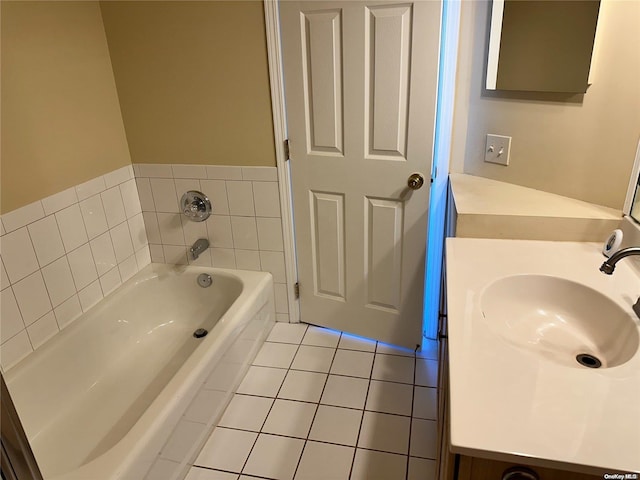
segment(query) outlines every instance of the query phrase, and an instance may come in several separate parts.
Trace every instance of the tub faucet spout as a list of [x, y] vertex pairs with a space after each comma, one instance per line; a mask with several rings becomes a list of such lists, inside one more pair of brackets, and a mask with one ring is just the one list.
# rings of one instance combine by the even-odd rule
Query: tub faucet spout
[[189, 251], [191, 255], [193, 260], [196, 260], [200, 255], [203, 252], [209, 247], [210, 244], [207, 238], [200, 238], [190, 247]]
[[[629, 247], [618, 251], [615, 253], [607, 260], [600, 266], [600, 271], [608, 275], [613, 274], [617, 262], [624, 258], [628, 256], [635, 255], [640, 255], [640, 247]], [[640, 296], [637, 301], [633, 306], [633, 310], [640, 319]]]

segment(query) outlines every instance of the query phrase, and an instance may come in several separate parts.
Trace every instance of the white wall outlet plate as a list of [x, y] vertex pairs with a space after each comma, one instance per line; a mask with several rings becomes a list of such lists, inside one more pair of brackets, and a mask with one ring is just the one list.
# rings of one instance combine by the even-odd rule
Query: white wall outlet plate
[[486, 138], [485, 155], [485, 162], [500, 164], [505, 166], [509, 165], [511, 138], [510, 136], [506, 136], [491, 134], [487, 134]]

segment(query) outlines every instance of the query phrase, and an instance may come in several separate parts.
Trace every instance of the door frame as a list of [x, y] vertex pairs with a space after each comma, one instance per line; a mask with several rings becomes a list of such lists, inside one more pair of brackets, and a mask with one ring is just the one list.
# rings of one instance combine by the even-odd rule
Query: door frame
[[278, 0], [264, 0], [265, 24], [272, 110], [274, 136], [280, 200], [287, 291], [289, 318], [290, 323], [300, 323], [300, 305], [295, 293], [295, 286], [298, 281], [292, 199], [290, 170], [285, 147], [285, 141], [287, 137], [286, 110], [284, 96], [284, 73], [282, 59], [280, 21]]

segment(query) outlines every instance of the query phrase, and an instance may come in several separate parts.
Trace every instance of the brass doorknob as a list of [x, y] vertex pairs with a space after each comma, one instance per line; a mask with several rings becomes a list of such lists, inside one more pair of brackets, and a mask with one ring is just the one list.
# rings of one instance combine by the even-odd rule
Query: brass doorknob
[[421, 174], [417, 173], [414, 173], [409, 176], [407, 183], [408, 187], [413, 190], [417, 190], [421, 188], [423, 186], [424, 182], [424, 178]]

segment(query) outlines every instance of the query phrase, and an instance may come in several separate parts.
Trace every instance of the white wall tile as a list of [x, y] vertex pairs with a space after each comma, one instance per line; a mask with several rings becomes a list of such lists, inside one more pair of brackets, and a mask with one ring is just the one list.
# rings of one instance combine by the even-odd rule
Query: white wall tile
[[236, 268], [245, 270], [249, 270], [260, 271], [260, 256], [258, 251], [254, 250], [249, 250], [235, 249], [236, 264]]
[[16, 231], [6, 234], [0, 241], [0, 246], [5, 267], [11, 283], [17, 282], [38, 269], [39, 265], [28, 233], [27, 228], [23, 227]]
[[139, 165], [137, 164], [132, 164], [133, 171], [134, 173], [134, 177], [139, 177], [141, 176], [140, 171]]
[[181, 200], [182, 196], [187, 192], [192, 190], [201, 191], [200, 180], [196, 179], [187, 179], [175, 178], [174, 183], [176, 188], [176, 192], [178, 200]]
[[122, 284], [120, 273], [118, 268], [114, 268], [99, 278], [102, 291], [105, 296], [114, 291], [118, 287]]
[[170, 165], [160, 164], [137, 164], [138, 168], [140, 172], [140, 176], [144, 177], [167, 178], [173, 178], [173, 173]]
[[284, 255], [282, 252], [270, 251], [260, 251], [261, 270], [269, 272], [272, 274], [275, 283], [286, 283], [286, 279]]
[[233, 269], [236, 268], [235, 254], [233, 249], [223, 248], [211, 248], [212, 267], [221, 268], [229, 268]]
[[83, 312], [87, 311], [96, 304], [103, 298], [103, 294], [101, 289], [100, 282], [96, 280], [78, 293], [78, 298], [80, 302]]
[[206, 166], [202, 165], [183, 165], [173, 164], [172, 169], [174, 178], [197, 179], [206, 179], [207, 175]]
[[239, 249], [256, 250], [258, 249], [258, 238], [256, 226], [256, 221], [255, 217], [240, 217], [232, 216], [231, 219], [234, 247]]
[[63, 191], [42, 199], [42, 205], [47, 216], [75, 204], [78, 200], [75, 187], [71, 187]]
[[50, 215], [27, 226], [40, 267], [47, 265], [58, 258], [64, 255], [65, 251], [55, 217]]
[[52, 309], [52, 307], [41, 272], [39, 271], [29, 276], [12, 286], [21, 313], [25, 324], [27, 326], [34, 322]]
[[142, 209], [136, 183], [135, 180], [131, 179], [123, 183], [119, 186], [124, 206], [126, 218], [130, 218], [135, 215], [141, 213]]
[[90, 242], [90, 246], [95, 262], [98, 275], [102, 275], [117, 265], [117, 262], [110, 233], [106, 232]]
[[44, 210], [40, 201], [37, 201], [2, 215], [2, 223], [7, 233], [18, 229], [44, 217], [45, 215]]
[[103, 202], [108, 226], [112, 228], [126, 220], [126, 216], [122, 199], [122, 196], [119, 187], [116, 186], [109, 189], [102, 193], [101, 196]]
[[277, 182], [252, 182], [256, 216], [263, 217], [280, 217], [279, 191]]
[[187, 249], [183, 246], [163, 245], [163, 252], [166, 263], [171, 264], [187, 264]]
[[197, 240], [203, 238], [208, 238], [208, 233], [207, 229], [206, 222], [196, 222], [189, 220], [185, 215], [180, 215], [181, 219], [184, 236], [184, 241], [187, 246], [191, 246]]
[[0, 290], [4, 289], [10, 285], [10, 281], [5, 269], [4, 264], [4, 263], [0, 258]]
[[178, 199], [174, 181], [171, 179], [164, 179], [152, 178], [150, 181], [156, 212], [179, 213], [178, 204]]
[[70, 298], [54, 309], [54, 313], [59, 327], [61, 329], [65, 327], [82, 314], [82, 308], [79, 301], [78, 295], [75, 295]]
[[209, 241], [210, 239], [211, 246], [219, 248], [233, 248], [234, 244], [231, 225], [231, 221], [230, 217], [226, 216], [213, 215], [206, 221]]
[[5, 235], [7, 232], [2, 221], [2, 218], [0, 218], [0, 235]]
[[144, 247], [135, 253], [138, 270], [139, 271], [151, 263], [151, 256], [150, 252], [149, 245], [145, 245]]
[[104, 178], [107, 189], [111, 188], [127, 181], [128, 180], [133, 178], [133, 168], [129, 165], [127, 165], [108, 173], [104, 175]]
[[95, 264], [89, 244], [86, 244], [69, 253], [67, 256], [73, 277], [77, 290], [80, 290], [85, 287], [98, 278], [98, 276]]
[[268, 218], [258, 217], [256, 219], [258, 234], [259, 246], [260, 250], [283, 251], [283, 242], [281, 220], [278, 218]]
[[245, 216], [254, 216], [255, 214], [253, 199], [252, 182], [236, 181], [226, 181], [230, 215]]
[[185, 245], [181, 216], [180, 214], [168, 213], [157, 213], [158, 224], [160, 232], [160, 236], [163, 244], [170, 245]]
[[276, 181], [278, 180], [276, 167], [242, 167], [243, 180], [268, 181]]
[[290, 323], [289, 314], [283, 314], [277, 313], [276, 316], [276, 322], [286, 323]]
[[54, 307], [58, 306], [76, 293], [76, 288], [68, 261], [67, 257], [63, 257], [47, 266], [42, 269], [42, 273], [50, 299]]
[[150, 244], [149, 249], [151, 257], [151, 261], [155, 263], [164, 263], [165, 261], [163, 247], [162, 245], [158, 245]]
[[13, 337], [9, 340], [2, 344], [2, 348], [0, 350], [0, 361], [5, 371], [17, 363], [33, 351], [26, 329]]
[[59, 211], [55, 215], [66, 252], [70, 252], [81, 245], [87, 242], [88, 238], [80, 209], [78, 205], [73, 205], [63, 210]]
[[134, 254], [133, 243], [132, 245], [129, 229], [127, 223], [125, 222], [111, 229], [110, 233], [117, 262], [119, 263]]
[[100, 195], [96, 195], [80, 202], [80, 208], [85, 225], [88, 238], [91, 239], [107, 231], [108, 228], [106, 216], [102, 201]]
[[141, 207], [143, 211], [155, 211], [155, 207], [152, 193], [151, 189], [150, 180], [147, 178], [137, 178], [136, 183], [140, 201]]
[[18, 333], [25, 328], [25, 326], [14, 295], [11, 288], [5, 288], [0, 294], [0, 343], [3, 343]]
[[199, 255], [197, 259], [193, 259], [192, 255], [189, 253], [187, 253], [188, 262], [190, 265], [211, 267], [212, 265], [211, 256], [211, 252], [209, 248]]
[[121, 262], [118, 267], [119, 269], [121, 278], [123, 282], [129, 279], [138, 272], [138, 268], [136, 259], [135, 255], [133, 255]]
[[79, 201], [81, 201], [98, 194], [106, 190], [106, 186], [105, 181], [103, 176], [99, 176], [81, 184], [76, 186], [76, 193]]
[[207, 175], [209, 179], [232, 180], [242, 180], [242, 171], [241, 167], [229, 166], [207, 166]]
[[274, 288], [275, 306], [277, 313], [288, 313], [287, 288], [286, 284], [274, 284]]
[[54, 313], [51, 311], [28, 327], [27, 332], [31, 343], [34, 349], [36, 349], [56, 334], [59, 330]]
[[142, 213], [137, 214], [128, 220], [128, 224], [134, 251], [138, 251], [142, 248], [148, 243]]
[[229, 215], [229, 209], [227, 195], [226, 182], [223, 180], [202, 180], [200, 182], [202, 191], [210, 200], [212, 204], [212, 210], [215, 215]]
[[159, 244], [162, 243], [157, 217], [155, 212], [142, 212], [147, 238], [149, 243]]

